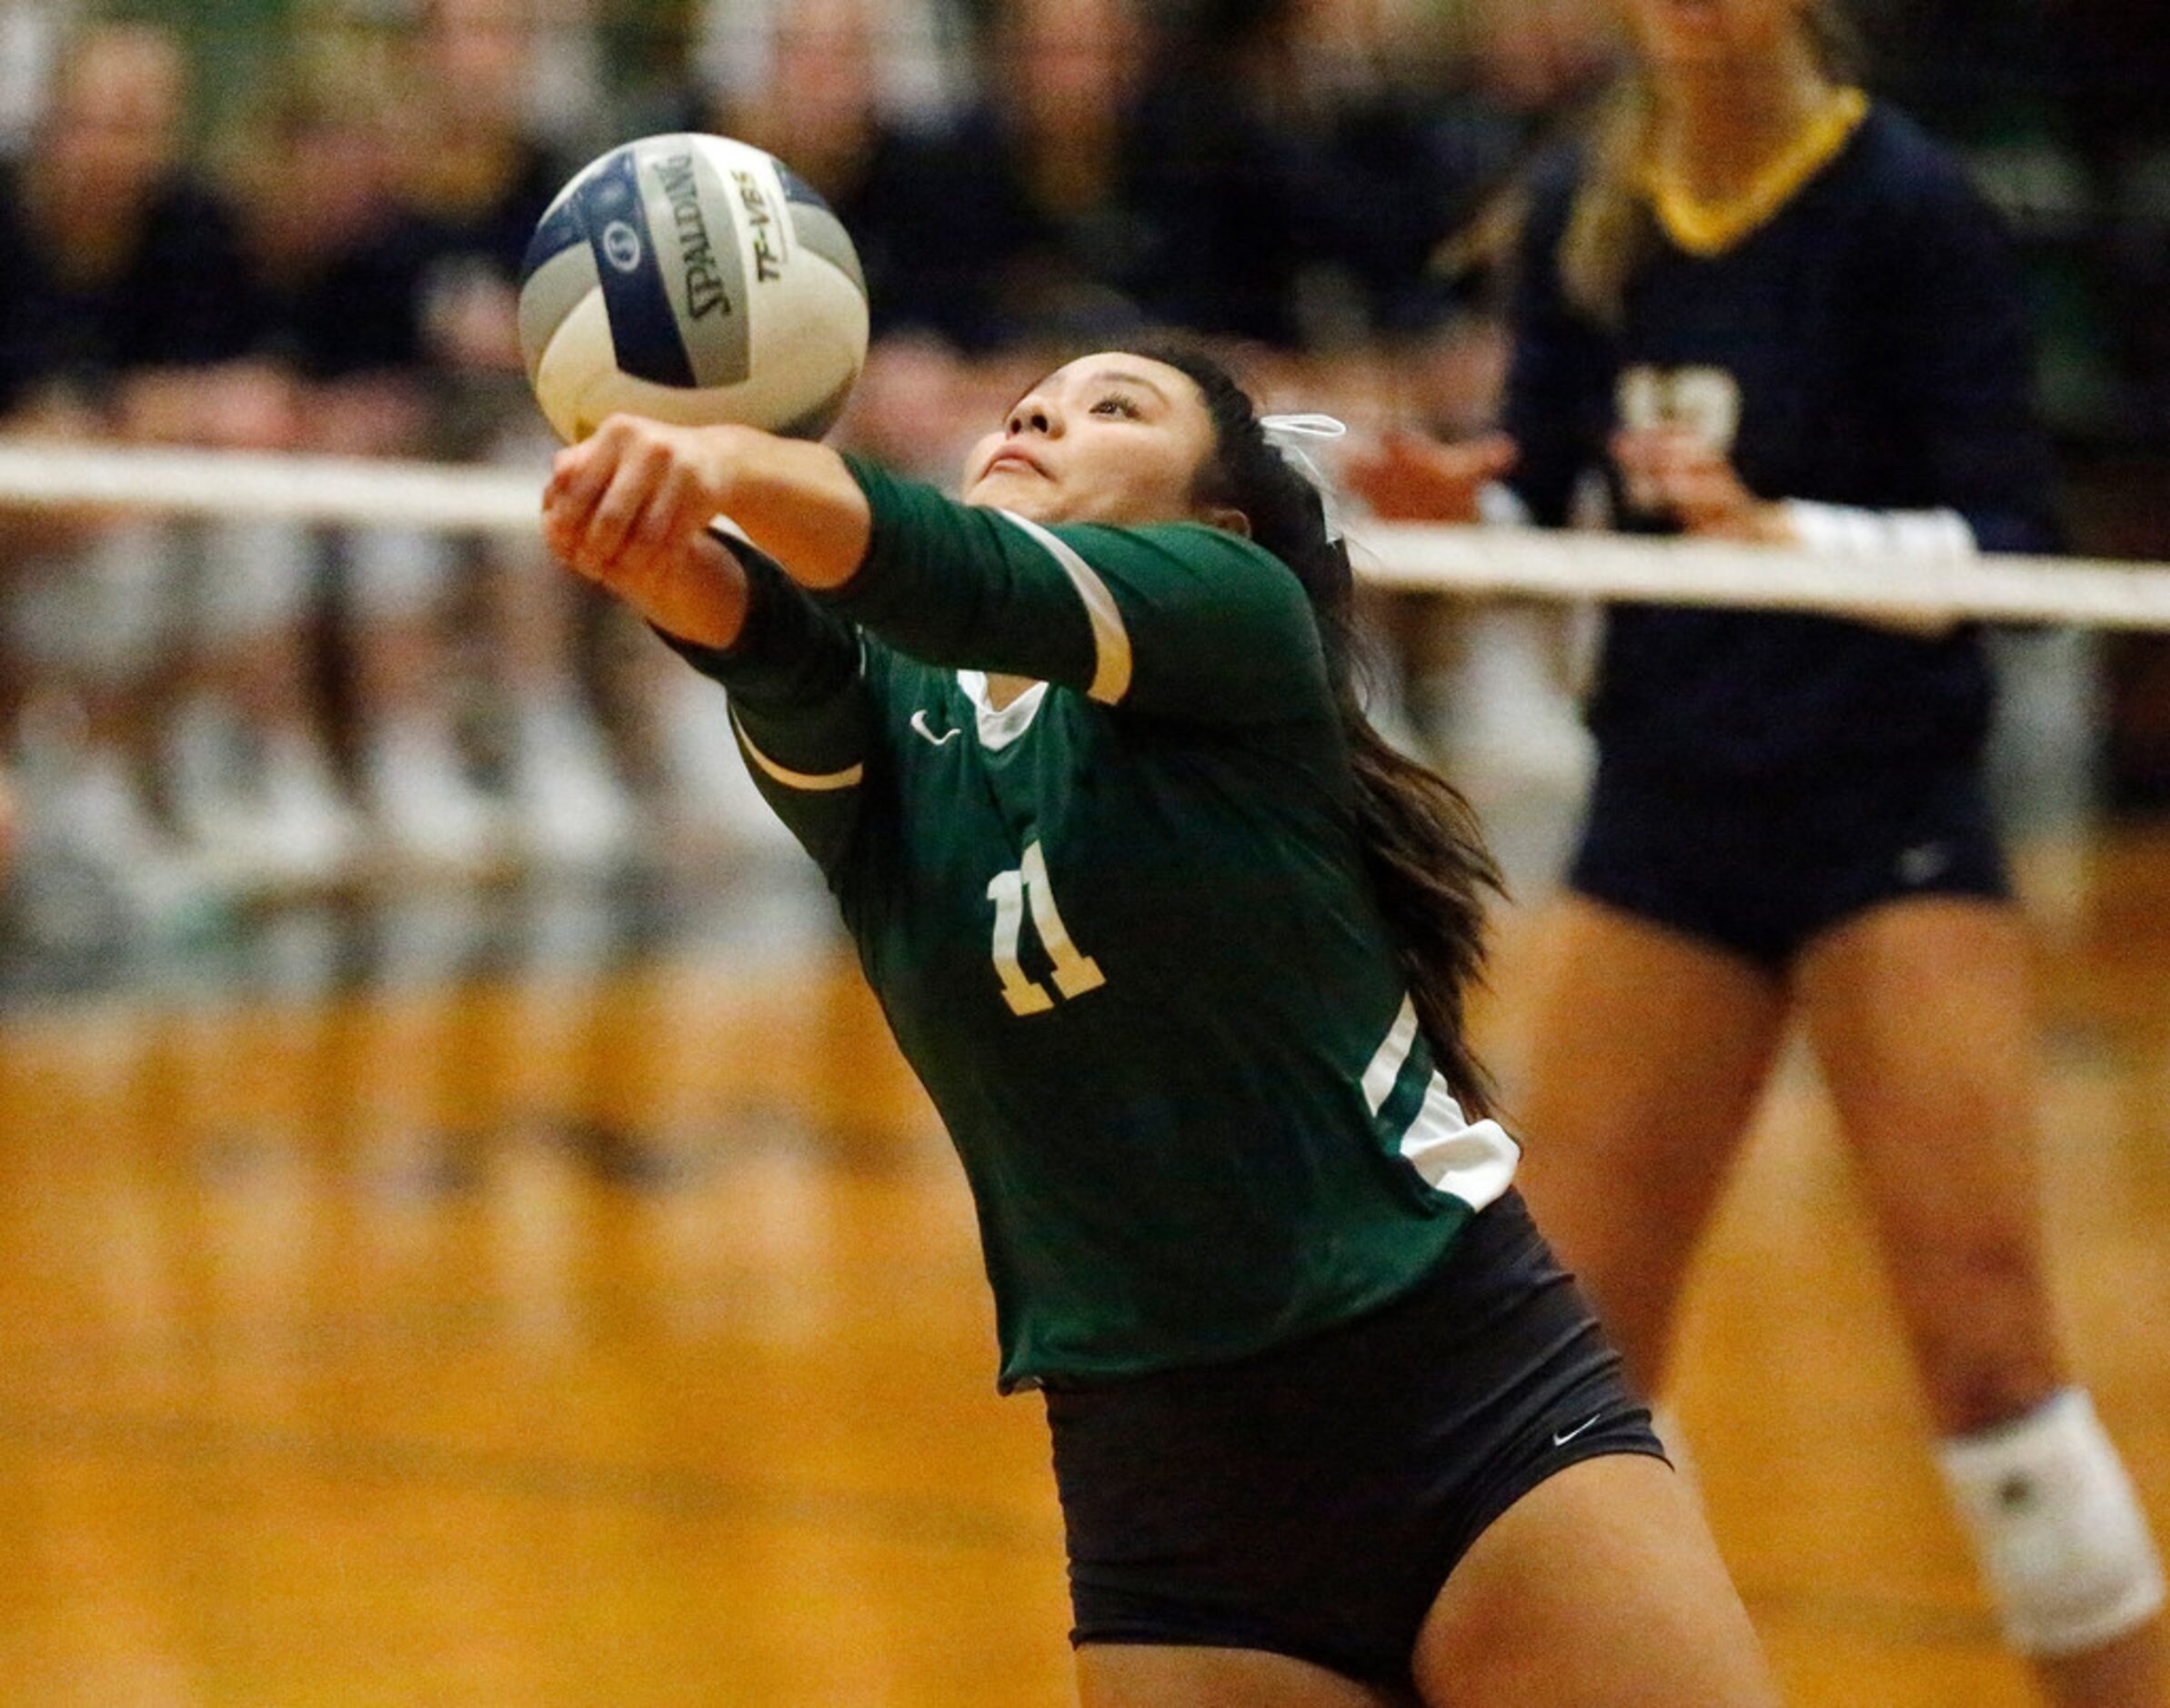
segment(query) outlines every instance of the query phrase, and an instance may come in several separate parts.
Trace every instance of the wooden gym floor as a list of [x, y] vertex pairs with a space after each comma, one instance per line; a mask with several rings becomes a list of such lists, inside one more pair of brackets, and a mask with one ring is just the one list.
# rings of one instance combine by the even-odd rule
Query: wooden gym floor
[[[960, 1176], [830, 931], [826, 899], [793, 877], [738, 882], [668, 929], [637, 930], [596, 899], [419, 896], [372, 917], [282, 916], [212, 949], [0, 1009], [0, 1702], [45, 1705], [554, 1704], [1051, 1708], [1070, 1700], [1060, 1534], [1037, 1401], [994, 1396], [990, 1320]], [[1813, 1077], [1795, 1066], [1776, 1085], [1697, 1281], [1678, 1394], [1718, 1533], [1796, 1704], [1995, 1708], [2029, 1700], [1994, 1637], [1922, 1445], [1922, 1416]], [[2170, 1509], [2170, 832], [2122, 831], [2088, 849], [2093, 899], [2045, 945], [2047, 1214], [2071, 1345], [2162, 1532]], [[1485, 1030], [1509, 1050], [1523, 915], [1504, 918]]]

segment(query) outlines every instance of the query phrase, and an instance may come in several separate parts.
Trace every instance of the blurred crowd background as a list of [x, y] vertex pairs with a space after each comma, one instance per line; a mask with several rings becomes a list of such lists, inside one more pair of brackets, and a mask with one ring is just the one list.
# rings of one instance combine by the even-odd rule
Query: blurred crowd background
[[[517, 262], [538, 212], [577, 166], [613, 142], [667, 129], [713, 129], [771, 148], [829, 198], [858, 239], [870, 286], [876, 345], [839, 439], [946, 483], [966, 443], [1054, 358], [1170, 326], [1226, 343], [1274, 404], [1464, 433], [1486, 423], [1502, 370], [1493, 260], [1521, 170], [1589, 114], [1616, 52], [1605, 0], [0, 0], [0, 433], [20, 440], [154, 443], [547, 466], [551, 446], [522, 380], [512, 317]], [[618, 869], [678, 851], [774, 846], [705, 686], [528, 548], [387, 524], [346, 529], [0, 508], [0, 726], [16, 806], [7, 920], [16, 933], [173, 932], [255, 899], [375, 880]], [[2036, 299], [2042, 407], [2056, 437], [2075, 553], [2170, 559], [2170, 32], [2123, 0], [1859, 0], [1873, 85], [1962, 148], [2013, 226]], [[1579, 763], [1565, 627], [1551, 614], [1411, 605], [1376, 614], [1391, 661], [1380, 716], [1435, 757], [1477, 752], [1558, 779]], [[2073, 723], [2100, 803], [2135, 815], [2170, 804], [2170, 641], [2086, 636], [2023, 653], [2013, 681], [2023, 714]]]

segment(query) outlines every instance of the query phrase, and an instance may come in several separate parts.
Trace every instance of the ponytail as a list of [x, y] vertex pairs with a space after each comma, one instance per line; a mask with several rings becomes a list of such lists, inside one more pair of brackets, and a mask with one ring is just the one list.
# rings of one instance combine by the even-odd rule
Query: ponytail
[[1181, 371], [1198, 386], [1214, 425], [1216, 454], [1201, 478], [1200, 497], [1242, 511], [1256, 542], [1287, 565], [1303, 586], [1313, 607], [1355, 779], [1357, 831], [1367, 871], [1396, 948], [1401, 976], [1438, 1066], [1466, 1111], [1477, 1118], [1492, 1113], [1494, 1087], [1464, 1038], [1465, 996], [1481, 976], [1487, 897], [1502, 891], [1501, 874], [1484, 846], [1474, 810], [1450, 782], [1389, 746], [1363, 712], [1356, 668], [1352, 573], [1345, 543], [1329, 536], [1321, 492], [1267, 440], [1249, 397], [1220, 364], [1189, 345], [1147, 346], [1137, 352]]

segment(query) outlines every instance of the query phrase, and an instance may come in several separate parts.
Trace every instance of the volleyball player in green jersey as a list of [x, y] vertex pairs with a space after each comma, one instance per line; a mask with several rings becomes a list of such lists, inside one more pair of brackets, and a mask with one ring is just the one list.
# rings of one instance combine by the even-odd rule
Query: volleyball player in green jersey
[[1214, 363], [1173, 348], [1083, 357], [1033, 388], [969, 459], [964, 505], [809, 442], [616, 417], [560, 457], [544, 504], [548, 538], [568, 563], [622, 596], [728, 693], [733, 725], [760, 788], [823, 869], [899, 1042], [945, 1119], [974, 1192], [998, 1313], [1003, 1388], [1044, 1388], [1070, 1553], [1080, 1693], [1088, 1704], [1763, 1704], [1776, 1696], [1701, 1515], [1660, 1457], [1645, 1409], [1512, 1190], [1517, 1145], [1485, 1111], [1483, 1079], [1461, 1034], [1491, 868], [1456, 794], [1380, 742], [1358, 709], [1349, 668], [1349, 561], [1325, 528], [1319, 492], [1273, 447], [1245, 396]]

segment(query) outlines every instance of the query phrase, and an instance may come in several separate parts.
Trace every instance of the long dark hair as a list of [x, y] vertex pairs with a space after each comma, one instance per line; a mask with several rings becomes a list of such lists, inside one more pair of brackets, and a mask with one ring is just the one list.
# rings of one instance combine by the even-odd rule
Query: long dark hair
[[1468, 801], [1444, 779], [1389, 746], [1362, 709], [1352, 570], [1344, 543], [1329, 538], [1321, 493], [1266, 437], [1251, 398], [1221, 362], [1189, 343], [1155, 341], [1136, 352], [1182, 372], [1199, 387], [1214, 427], [1214, 452], [1200, 473], [1194, 497], [1201, 503], [1240, 510], [1249, 521], [1251, 537], [1294, 572], [1312, 604], [1357, 785], [1357, 829], [1367, 869], [1398, 950], [1401, 970], [1439, 1067], [1467, 1112], [1478, 1117], [1492, 1112], [1492, 1082], [1464, 1038], [1465, 995], [1481, 976], [1487, 895], [1502, 892], [1502, 880]]

